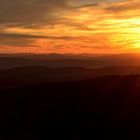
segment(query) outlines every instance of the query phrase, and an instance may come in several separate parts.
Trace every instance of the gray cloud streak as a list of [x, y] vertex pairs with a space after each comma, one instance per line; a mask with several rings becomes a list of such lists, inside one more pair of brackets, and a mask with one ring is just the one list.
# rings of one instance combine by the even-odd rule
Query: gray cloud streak
[[29, 46], [34, 46], [32, 45], [35, 40], [38, 39], [54, 40], [72, 40], [77, 39], [76, 37], [64, 36], [50, 36], [34, 35], [22, 34], [6, 33], [0, 33], [0, 45], [3, 46], [1, 45], [8, 46], [15, 46], [19, 47], [24, 46], [24, 47]]

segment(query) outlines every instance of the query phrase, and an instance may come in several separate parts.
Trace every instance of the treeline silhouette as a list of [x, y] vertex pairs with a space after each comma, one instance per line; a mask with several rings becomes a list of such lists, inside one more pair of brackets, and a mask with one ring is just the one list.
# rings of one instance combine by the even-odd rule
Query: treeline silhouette
[[4, 139], [33, 140], [50, 140], [54, 139], [69, 140], [123, 140], [130, 139], [135, 140], [140, 138], [139, 134], [140, 126], [140, 75], [128, 75], [126, 76], [107, 76], [95, 78], [89, 80], [54, 82], [50, 82], [39, 84], [26, 86], [0, 90], [0, 108], [1, 112], [0, 119], [0, 126], [2, 130], [0, 132], [0, 139]]

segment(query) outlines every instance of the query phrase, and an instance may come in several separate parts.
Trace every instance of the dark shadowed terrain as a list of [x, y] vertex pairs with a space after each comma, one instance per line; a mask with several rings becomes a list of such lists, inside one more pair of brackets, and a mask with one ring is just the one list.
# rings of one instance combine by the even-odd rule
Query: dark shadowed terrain
[[63, 55], [57, 54], [51, 54], [45, 55], [47, 54], [42, 55], [28, 54], [5, 54], [0, 54], [0, 69], [2, 70], [14, 68], [19, 67], [25, 67], [30, 66], [30, 67], [34, 66], [49, 67], [53, 68], [60, 67], [75, 67], [94, 68], [115, 67], [126, 66], [139, 66], [140, 64], [140, 55], [136, 54], [125, 54], [107, 55], [94, 55], [96, 54], [91, 55], [87, 54], [79, 55], [67, 54]]
[[[69, 59], [62, 59], [63, 65], [60, 65], [61, 61], [54, 59], [54, 55], [49, 56], [48, 61], [45, 55], [43, 58], [38, 59], [20, 56], [8, 56], [3, 55], [0, 59], [0, 129], [1, 127], [0, 135], [0, 139], [3, 140], [15, 139], [20, 140], [54, 140], [58, 139], [65, 140], [125, 140], [129, 139], [134, 140], [140, 139], [139, 133], [140, 127], [140, 65], [137, 64], [133, 65], [128, 65], [121, 60], [109, 59], [110, 60], [102, 66], [98, 59], [98, 67], [96, 67], [95, 62], [92, 58], [85, 59], [77, 58], [75, 62], [68, 58]], [[109, 61], [117, 61], [117, 63], [109, 63]], [[89, 67], [88, 61], [93, 64]], [[121, 61], [120, 66], [115, 65]], [[32, 57], [38, 57], [37, 55]]]
[[0, 90], [0, 108], [1, 112], [0, 121], [2, 130], [1, 133], [1, 139], [12, 139], [16, 138], [21, 140], [22, 139], [33, 139], [42, 140], [51, 139], [88, 140], [92, 139], [99, 140], [107, 139], [108, 140], [129, 139], [127, 138], [136, 139], [139, 137], [140, 119], [140, 101], [139, 103], [140, 95], [140, 76], [136, 75], [132, 75], [128, 76], [110, 76], [81, 81], [69, 82], [57, 82], [47, 83], [19, 88], [15, 88], [7, 90]]
[[12, 88], [16, 87], [20, 87], [29, 85], [42, 83], [49, 82], [54, 82], [59, 81], [57, 82], [64, 81], [75, 81], [91, 79], [96, 77], [100, 77], [110, 75], [127, 75], [134, 74], [132, 75], [140, 74], [140, 68], [139, 66], [113, 67], [97, 68], [93, 68], [75, 67], [61, 67], [53, 68], [37, 66], [30, 66], [25, 67], [18, 67], [10, 69], [2, 70], [0, 70], [0, 89]]

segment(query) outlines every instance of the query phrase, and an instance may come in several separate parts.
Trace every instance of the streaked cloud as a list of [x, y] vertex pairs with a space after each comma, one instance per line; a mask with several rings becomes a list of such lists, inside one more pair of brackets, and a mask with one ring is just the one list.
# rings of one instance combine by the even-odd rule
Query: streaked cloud
[[85, 52], [102, 53], [106, 52], [107, 53], [137, 51], [140, 46], [140, 8], [140, 0], [50, 0], [27, 0], [29, 1], [17, 0], [0, 0], [0, 51], [5, 52], [37, 52], [49, 52], [62, 53], [66, 52], [73, 53], [81, 53]]

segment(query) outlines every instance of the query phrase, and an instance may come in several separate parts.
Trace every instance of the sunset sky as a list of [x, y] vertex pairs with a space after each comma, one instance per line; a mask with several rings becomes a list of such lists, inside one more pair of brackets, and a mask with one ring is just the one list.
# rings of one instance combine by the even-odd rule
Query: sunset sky
[[66, 53], [119, 53], [136, 52], [140, 52], [140, 0], [0, 0], [0, 53]]

